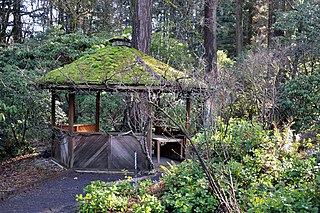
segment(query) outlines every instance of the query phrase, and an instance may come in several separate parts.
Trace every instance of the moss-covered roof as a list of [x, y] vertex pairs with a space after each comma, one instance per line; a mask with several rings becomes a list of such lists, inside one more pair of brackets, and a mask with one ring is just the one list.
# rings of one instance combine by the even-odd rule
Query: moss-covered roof
[[65, 66], [46, 73], [39, 83], [43, 85], [54, 85], [58, 86], [79, 85], [148, 85], [168, 85], [176, 83], [180, 79], [184, 79], [186, 74], [173, 68], [164, 63], [133, 48], [125, 46], [111, 46], [111, 45], [97, 51], [96, 53], [84, 56], [73, 62]]

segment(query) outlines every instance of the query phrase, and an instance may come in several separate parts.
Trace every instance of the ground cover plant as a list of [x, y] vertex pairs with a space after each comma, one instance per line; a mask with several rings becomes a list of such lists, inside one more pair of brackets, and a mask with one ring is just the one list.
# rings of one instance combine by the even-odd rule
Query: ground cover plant
[[[212, 176], [218, 181], [223, 193], [230, 198], [232, 190], [236, 198], [236, 202], [241, 212], [319, 212], [319, 165], [316, 155], [320, 150], [308, 142], [292, 141], [290, 128], [283, 131], [276, 129], [274, 131], [264, 130], [261, 125], [243, 120], [235, 120], [231, 119], [228, 125], [220, 122], [214, 134], [202, 133], [197, 134], [193, 139], [199, 148]], [[127, 181], [108, 185], [99, 181], [93, 183], [85, 188], [85, 195], [76, 195], [80, 205], [79, 212], [117, 212], [121, 211], [128, 212], [137, 212], [141, 211], [148, 212], [218, 212], [224, 210], [223, 204], [218, 201], [217, 197], [210, 188], [209, 183], [198, 161], [194, 159], [189, 159], [178, 165], [171, 163], [169, 168], [164, 168], [164, 174], [159, 182], [153, 183], [149, 180], [138, 182], [136, 185]], [[315, 150], [311, 155], [306, 152], [307, 148]], [[304, 144], [308, 144], [308, 148]]]
[[80, 203], [79, 212], [140, 212], [151, 213], [164, 212], [164, 207], [161, 203], [157, 196], [158, 186], [153, 184], [149, 179], [137, 183], [136, 184], [130, 176], [126, 181], [115, 183], [111, 183], [107, 185], [104, 181], [97, 181], [93, 182], [84, 189], [85, 195], [77, 195], [77, 201]]

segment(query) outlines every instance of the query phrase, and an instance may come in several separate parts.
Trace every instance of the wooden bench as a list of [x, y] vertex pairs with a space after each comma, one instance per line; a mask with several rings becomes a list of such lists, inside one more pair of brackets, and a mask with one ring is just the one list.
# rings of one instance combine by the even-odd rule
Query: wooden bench
[[183, 156], [183, 139], [178, 138], [168, 137], [161, 135], [153, 135], [153, 136], [152, 140], [156, 142], [157, 148], [157, 161], [159, 165], [160, 163], [160, 149], [161, 143], [165, 143], [176, 142], [180, 143], [181, 147], [180, 145], [180, 156]]

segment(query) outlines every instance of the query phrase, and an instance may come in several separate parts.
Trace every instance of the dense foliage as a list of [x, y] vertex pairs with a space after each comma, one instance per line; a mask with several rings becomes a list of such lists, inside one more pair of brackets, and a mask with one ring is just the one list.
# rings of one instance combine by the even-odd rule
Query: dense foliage
[[[310, 141], [303, 143], [293, 141], [290, 128], [280, 133], [280, 130], [270, 131], [264, 130], [261, 125], [242, 120], [231, 120], [228, 125], [220, 122], [218, 131], [205, 136], [202, 132], [195, 136], [194, 140], [200, 149], [211, 174], [220, 185], [225, 193], [230, 197], [232, 190], [235, 194], [236, 199], [241, 211], [248, 212], [318, 212], [320, 207], [318, 202], [319, 198], [318, 187], [320, 173], [319, 166], [320, 162], [316, 160], [319, 147], [315, 147]], [[219, 203], [218, 199], [210, 188], [207, 178], [197, 160], [188, 160], [178, 165], [173, 163], [167, 168], [163, 167], [165, 174], [158, 184], [152, 185], [150, 181], [142, 181], [135, 185], [125, 181], [117, 184], [113, 183], [109, 185], [99, 182], [95, 182], [85, 188], [86, 195], [78, 195], [77, 198], [81, 205], [79, 210], [83, 212], [116, 211], [121, 211], [121, 208], [129, 211], [133, 210], [131, 206], [146, 206], [145, 200], [140, 200], [141, 196], [153, 200], [147, 204], [151, 210], [145, 212], [155, 212], [155, 208], [171, 212], [215, 212], [223, 209], [223, 204]], [[314, 150], [313, 154], [308, 154], [308, 150]]]
[[101, 181], [97, 181], [93, 182], [84, 189], [86, 196], [81, 195], [83, 194], [77, 195], [77, 200], [81, 205], [79, 208], [79, 212], [120, 212], [159, 213], [164, 212], [164, 207], [161, 203], [157, 196], [155, 189], [152, 182], [148, 179], [144, 181], [139, 182], [135, 184], [132, 178], [128, 176], [128, 180], [118, 183], [112, 183], [107, 185], [106, 183]]
[[0, 106], [0, 160], [20, 154], [26, 151], [32, 152], [33, 148], [29, 145], [32, 140], [45, 140], [48, 132], [49, 117], [50, 109], [49, 111], [50, 96], [47, 91], [43, 91], [36, 87], [35, 80], [45, 72], [68, 63], [83, 55], [94, 51], [108, 42], [104, 39], [98, 38], [89, 38], [76, 34], [65, 35], [61, 34], [59, 30], [54, 30], [37, 36], [25, 44], [15, 45], [9, 48], [0, 48], [0, 91], [1, 95]]
[[[237, 120], [231, 119], [228, 125], [221, 123], [220, 127], [216, 133], [206, 137], [204, 134], [198, 134], [195, 139], [200, 147], [206, 147], [203, 152], [213, 176], [220, 173], [222, 175], [217, 177], [226, 188], [226, 190], [234, 190], [239, 204], [243, 211], [254, 212], [305, 212], [317, 212], [319, 207], [318, 204], [319, 196], [318, 192], [319, 170], [319, 163], [316, 159], [319, 152], [319, 147], [315, 146], [318, 142], [303, 144], [299, 141], [294, 141], [292, 133], [290, 129], [285, 129], [282, 133], [277, 129], [274, 131], [265, 131], [261, 125], [241, 120]], [[307, 148], [315, 150], [311, 156], [305, 152]], [[230, 189], [226, 183], [234, 182], [234, 188]]]
[[166, 206], [166, 211], [173, 212], [214, 212], [218, 205], [217, 199], [210, 192], [209, 188], [209, 184], [200, 166], [199, 165], [188, 160], [182, 164], [177, 166], [173, 161], [170, 165], [169, 169], [162, 167], [166, 174], [166, 175], [160, 180], [164, 182], [164, 186], [163, 193], [161, 199], [162, 203]]
[[282, 85], [279, 100], [281, 107], [283, 115], [289, 119], [295, 122], [293, 125], [297, 130], [304, 131], [309, 130], [318, 131], [320, 127], [320, 113], [319, 109], [320, 97], [320, 87], [319, 89], [320, 81], [320, 74], [314, 74], [310, 75], [300, 76], [295, 78], [289, 81]]

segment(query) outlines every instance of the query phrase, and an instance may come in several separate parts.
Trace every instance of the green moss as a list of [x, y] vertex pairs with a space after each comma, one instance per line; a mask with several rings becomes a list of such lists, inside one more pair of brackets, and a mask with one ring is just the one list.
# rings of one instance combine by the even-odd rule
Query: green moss
[[[59, 85], [78, 84], [86, 83], [93, 84], [158, 84], [162, 81], [174, 82], [178, 78], [184, 77], [184, 73], [176, 70], [169, 66], [135, 49], [124, 46], [108, 46], [99, 50], [95, 54], [84, 56], [70, 64], [47, 73], [41, 81], [44, 84], [55, 84]], [[146, 66], [151, 68], [147, 70]]]

